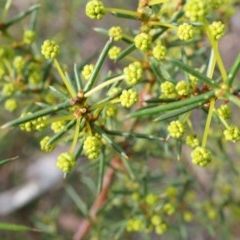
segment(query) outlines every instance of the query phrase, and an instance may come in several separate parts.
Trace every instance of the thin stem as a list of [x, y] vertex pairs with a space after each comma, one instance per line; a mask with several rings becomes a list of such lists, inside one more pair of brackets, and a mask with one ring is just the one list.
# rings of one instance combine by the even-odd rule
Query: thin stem
[[104, 8], [105, 12], [115, 13], [119, 13], [124, 14], [135, 17], [137, 18], [139, 15], [137, 12], [123, 9], [113, 8]]
[[57, 70], [65, 85], [71, 96], [71, 97], [75, 97], [76, 96], [76, 92], [75, 91], [69, 83], [59, 63], [57, 59], [54, 59], [54, 64], [57, 69]]
[[92, 89], [86, 93], [85, 92], [84, 97], [88, 97], [92, 95], [94, 93], [115, 82], [117, 82], [124, 79], [124, 75], [119, 75], [121, 76], [118, 76], [105, 82], [104, 82], [96, 87]]
[[210, 127], [211, 121], [213, 114], [214, 107], [215, 103], [215, 99], [211, 99], [210, 101], [210, 105], [208, 114], [207, 119], [205, 126], [204, 133], [202, 141], [202, 147], [205, 147], [207, 142], [207, 139]]
[[151, 26], [157, 26], [164, 27], [172, 29], [177, 29], [177, 26], [174, 25], [169, 23], [165, 23], [154, 21], [150, 21], [147, 23]]
[[70, 152], [72, 155], [76, 146], [79, 134], [80, 125], [81, 121], [81, 118], [78, 118], [76, 122], [76, 125], [74, 135], [73, 141], [70, 149]]
[[227, 79], [227, 73], [221, 57], [219, 51], [218, 47], [218, 43], [213, 37], [210, 30], [207, 22], [205, 20], [204, 25], [205, 29], [208, 37], [213, 49], [216, 56], [216, 60], [218, 64], [219, 69], [223, 80], [225, 82]]
[[2, 16], [2, 22], [4, 22], [7, 15], [7, 14], [12, 2], [12, 0], [7, 0], [5, 5], [4, 8]]

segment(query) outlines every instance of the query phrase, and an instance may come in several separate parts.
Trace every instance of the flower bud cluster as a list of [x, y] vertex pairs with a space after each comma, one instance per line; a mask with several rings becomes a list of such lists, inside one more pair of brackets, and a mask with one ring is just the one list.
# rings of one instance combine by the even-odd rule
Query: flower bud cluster
[[121, 51], [121, 48], [117, 46], [112, 46], [114, 47], [111, 47], [108, 53], [109, 58], [112, 60], [118, 59], [117, 58], [119, 55]]
[[52, 129], [54, 133], [58, 133], [59, 132], [64, 128], [66, 123], [64, 122], [66, 121], [56, 121], [51, 124], [51, 129]]
[[224, 35], [225, 31], [225, 25], [220, 21], [214, 21], [209, 27], [212, 35], [216, 41], [217, 40], [218, 40]]
[[53, 59], [57, 57], [59, 55], [60, 51], [59, 45], [54, 41], [50, 40], [45, 40], [43, 43], [42, 47], [41, 48], [41, 52], [46, 59]]
[[217, 110], [218, 115], [224, 119], [228, 119], [231, 118], [232, 114], [232, 110], [231, 109], [228, 105], [224, 104], [225, 105], [221, 105]]
[[175, 88], [175, 86], [172, 82], [168, 81], [164, 81], [166, 82], [162, 83], [160, 87], [161, 87], [161, 98], [168, 98], [166, 99], [176, 98], [177, 96], [177, 92]]
[[[23, 131], [25, 131], [29, 132], [35, 130], [40, 131], [44, 128], [46, 127], [46, 117], [44, 116], [42, 117], [40, 117], [30, 121], [24, 123], [20, 125], [20, 129]], [[30, 112], [26, 112], [28, 113], [24, 113], [20, 116], [23, 117], [27, 116], [32, 115], [32, 113]]]
[[178, 120], [174, 121], [170, 122], [170, 123], [167, 128], [168, 131], [170, 136], [174, 138], [180, 138], [184, 135], [185, 131], [185, 128], [182, 122]]
[[211, 161], [212, 159], [212, 155], [210, 151], [210, 150], [207, 149], [203, 147], [199, 146], [195, 148], [191, 153], [192, 162], [197, 165], [203, 167], [207, 166]]
[[23, 41], [24, 43], [29, 45], [33, 43], [35, 41], [36, 37], [36, 33], [34, 31], [30, 30], [26, 30], [25, 32], [24, 30]]
[[97, 159], [100, 153], [101, 145], [101, 140], [98, 135], [93, 135], [95, 136], [87, 136], [84, 142], [83, 149], [85, 153], [85, 154], [88, 158], [88, 159], [92, 160]]
[[109, 37], [112, 37], [114, 41], [118, 41], [122, 39], [123, 36], [122, 29], [120, 26], [114, 26], [110, 28], [108, 32]]
[[4, 107], [7, 111], [12, 112], [16, 110], [18, 106], [18, 104], [16, 100], [17, 99], [11, 98], [10, 98], [6, 100], [4, 104]]
[[228, 129], [224, 130], [223, 134], [224, 134], [226, 140], [229, 141], [236, 142], [240, 140], [240, 129], [236, 126], [230, 126]]
[[141, 63], [137, 61], [134, 62], [130, 64], [126, 67], [123, 70], [125, 78], [126, 83], [131, 86], [135, 85], [136, 84], [141, 80], [143, 73], [143, 69]]
[[75, 167], [76, 163], [76, 161], [74, 157], [71, 153], [67, 152], [65, 152], [60, 154], [57, 160], [57, 164], [56, 164], [58, 168], [62, 171], [66, 173], [68, 173]]
[[122, 106], [128, 108], [129, 108], [135, 104], [138, 100], [138, 95], [137, 91], [136, 91], [133, 89], [129, 89], [127, 90], [123, 90], [121, 95], [120, 96], [120, 101]]
[[209, 13], [210, 9], [208, 0], [188, 0], [184, 8], [186, 17], [187, 17], [192, 21], [200, 21]]
[[152, 39], [151, 35], [150, 35], [147, 33], [143, 32], [135, 36], [134, 41], [136, 48], [141, 50], [142, 51], [146, 51], [150, 48], [152, 43]]
[[46, 152], [50, 152], [54, 150], [55, 146], [51, 144], [48, 144], [48, 143], [50, 139], [50, 137], [48, 136], [44, 137], [40, 142], [40, 146], [41, 150]]
[[153, 49], [152, 51], [153, 57], [160, 61], [165, 59], [167, 54], [167, 48], [164, 46], [160, 44], [157, 44]]
[[84, 78], [87, 80], [89, 79], [93, 71], [95, 66], [92, 64], [88, 64], [84, 66], [82, 72], [81, 72]]
[[87, 4], [85, 10], [87, 16], [92, 19], [101, 20], [105, 14], [104, 4], [101, 1], [97, 0], [90, 0]]
[[193, 38], [193, 26], [187, 23], [185, 23], [181, 24], [178, 28], [177, 33], [177, 35], [181, 41], [182, 40], [187, 41]]

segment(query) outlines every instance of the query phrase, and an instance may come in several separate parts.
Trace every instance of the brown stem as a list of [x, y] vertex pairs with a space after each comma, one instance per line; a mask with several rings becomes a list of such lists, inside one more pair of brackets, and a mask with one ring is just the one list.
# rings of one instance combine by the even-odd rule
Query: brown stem
[[116, 169], [117, 170], [124, 170], [122, 164], [121, 159], [117, 156], [112, 159], [111, 163], [111, 167], [108, 168], [105, 173], [103, 180], [102, 190], [101, 191], [95, 200], [89, 212], [90, 220], [85, 219], [79, 226], [75, 234], [74, 235], [73, 240], [81, 240], [89, 233], [91, 226], [91, 224], [97, 221], [97, 214], [98, 212], [103, 206], [106, 202], [111, 185], [112, 185]]

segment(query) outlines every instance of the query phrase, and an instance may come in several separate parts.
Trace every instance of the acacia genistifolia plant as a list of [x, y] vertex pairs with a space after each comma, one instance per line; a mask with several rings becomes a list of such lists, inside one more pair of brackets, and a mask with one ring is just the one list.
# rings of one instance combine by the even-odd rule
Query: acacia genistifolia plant
[[[8, 21], [6, 5], [0, 28], [5, 43], [0, 45], [0, 75], [1, 101], [5, 111], [16, 112], [19, 116], [1, 126], [1, 129], [16, 127], [37, 135], [41, 151], [50, 152], [60, 144], [69, 145], [67, 152], [62, 152], [56, 160], [56, 167], [62, 171], [65, 180], [78, 169], [83, 176], [92, 173], [96, 191], [93, 197], [85, 198], [83, 193], [77, 193], [71, 188], [69, 192], [78, 196], [80, 209], [86, 220], [82, 222], [73, 239], [134, 239], [156, 239], [194, 239], [196, 234], [219, 239], [237, 239], [238, 234], [236, 228], [240, 217], [239, 172], [238, 151], [234, 144], [240, 140], [240, 126], [238, 121], [240, 104], [237, 75], [240, 65], [240, 53], [236, 58], [231, 68], [227, 70], [219, 50], [219, 41], [226, 33], [230, 17], [234, 12], [237, 2], [233, 0], [189, 0], [185, 1], [151, 0], [136, 0], [136, 9], [109, 8], [103, 1], [91, 0], [86, 3], [86, 16], [93, 20], [100, 21], [112, 14], [121, 24], [121, 19], [138, 22], [136, 29], [123, 29], [121, 25], [108, 28], [95, 28], [96, 33], [105, 36], [106, 42], [96, 60], [89, 60], [82, 63], [68, 63], [69, 69], [65, 67], [64, 56], [59, 60], [62, 48], [67, 49], [68, 45], [60, 46], [56, 39], [47, 39], [40, 45], [36, 42], [38, 34], [35, 30], [36, 13], [42, 9], [36, 4]], [[22, 34], [22, 39], [17, 41], [7, 31], [27, 16], [31, 17], [30, 25]], [[117, 66], [114, 71], [106, 72], [106, 61], [110, 61]], [[87, 163], [79, 163], [78, 160], [84, 157], [88, 159]], [[236, 150], [236, 154], [229, 155], [229, 147]]]

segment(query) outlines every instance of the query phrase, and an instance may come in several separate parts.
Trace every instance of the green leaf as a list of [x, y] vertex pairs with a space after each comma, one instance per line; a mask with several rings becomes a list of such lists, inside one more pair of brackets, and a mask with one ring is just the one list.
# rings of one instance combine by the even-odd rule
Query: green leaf
[[65, 127], [51, 138], [49, 140], [47, 144], [48, 145], [54, 144], [58, 139], [59, 139], [73, 127], [76, 123], [76, 119], [71, 120], [67, 125], [66, 123]]
[[228, 86], [232, 86], [233, 81], [237, 74], [239, 70], [240, 66], [240, 53], [239, 53], [235, 61], [230, 70], [228, 74], [227, 82]]
[[7, 159], [1, 160], [0, 161], [0, 166], [2, 166], [18, 158], [18, 156], [10, 158]]
[[1, 29], [5, 30], [16, 23], [20, 21], [33, 12], [37, 10], [40, 6], [40, 4], [36, 4], [30, 7], [25, 11], [22, 12], [18, 15], [8, 21], [4, 23], [2, 28]]
[[78, 69], [76, 64], [74, 64], [74, 77], [76, 84], [78, 92], [79, 90], [83, 89], [83, 85], [82, 80], [80, 77]]
[[26, 117], [21, 117], [12, 121], [9, 122], [1, 126], [1, 130], [2, 129], [9, 127], [16, 126], [35, 119], [40, 117], [48, 115], [55, 112], [59, 111], [63, 109], [65, 109], [71, 106], [73, 106], [72, 105], [71, 101], [68, 100], [55, 106], [52, 106], [48, 108], [38, 111], [30, 115], [24, 116]]
[[99, 169], [98, 184], [98, 193], [100, 193], [102, 189], [103, 180], [104, 176], [105, 164], [106, 166], [105, 161], [105, 157], [103, 153], [100, 155], [99, 164]]
[[120, 53], [116, 60], [116, 62], [120, 61], [122, 59], [126, 56], [130, 54], [130, 53], [136, 49], [136, 47], [134, 43], [132, 44], [131, 44], [125, 49]]
[[84, 216], [85, 218], [89, 219], [88, 209], [86, 204], [85, 203], [80, 197], [77, 193], [71, 186], [67, 186], [66, 189], [66, 190], [68, 194], [74, 202]]
[[34, 229], [32, 228], [27, 226], [15, 224], [6, 223], [0, 222], [0, 228], [1, 230], [12, 231], [22, 232], [31, 231], [38, 231], [40, 230]]
[[212, 91], [196, 96], [190, 98], [175, 102], [173, 102], [166, 104], [158, 106], [141, 108], [141, 109], [128, 115], [127, 118], [132, 117], [143, 117], [150, 116], [154, 114], [159, 114], [163, 112], [177, 109], [191, 105], [196, 103], [197, 104], [200, 106], [211, 98], [215, 96], [215, 95], [214, 91]]
[[112, 39], [109, 39], [105, 45], [101, 53], [100, 54], [96, 64], [92, 73], [86, 85], [85, 84], [84, 92], [86, 92], [90, 90], [94, 84], [97, 78], [99, 72], [107, 55], [110, 48], [112, 44]]
[[200, 81], [201, 81], [209, 86], [214, 87], [216, 87], [216, 83], [215, 83], [209, 78], [203, 74], [196, 70], [179, 60], [175, 59], [169, 59], [170, 63], [171, 62], [175, 65], [182, 69], [188, 73], [196, 77]]

